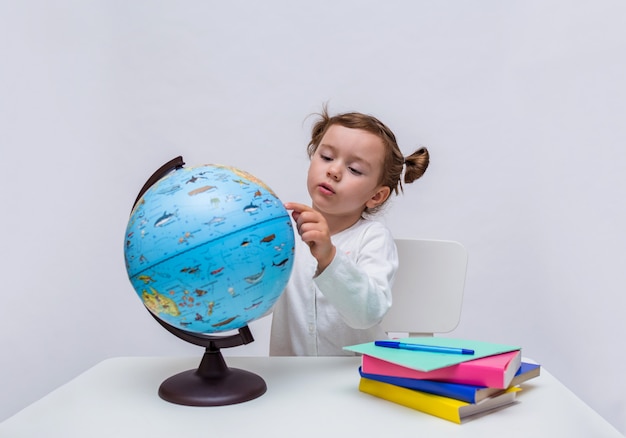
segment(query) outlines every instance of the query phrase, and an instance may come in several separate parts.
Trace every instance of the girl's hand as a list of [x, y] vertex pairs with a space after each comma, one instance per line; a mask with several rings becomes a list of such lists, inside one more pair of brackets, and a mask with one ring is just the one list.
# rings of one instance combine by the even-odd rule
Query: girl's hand
[[297, 225], [298, 232], [302, 240], [309, 246], [311, 253], [318, 263], [316, 275], [319, 275], [332, 261], [336, 252], [336, 247], [332, 244], [328, 225], [322, 214], [310, 207], [303, 204], [293, 203], [285, 203], [284, 206], [287, 210], [292, 210], [292, 216]]

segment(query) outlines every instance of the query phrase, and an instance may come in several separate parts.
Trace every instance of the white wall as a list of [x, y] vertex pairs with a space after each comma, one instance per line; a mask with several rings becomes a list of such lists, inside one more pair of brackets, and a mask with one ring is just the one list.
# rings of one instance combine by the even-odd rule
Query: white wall
[[[264, 2], [170, 1], [0, 1], [0, 200], [0, 235], [2, 243], [0, 322], [0, 421], [106, 357], [125, 355], [200, 355], [198, 348], [186, 345], [159, 327], [146, 313], [127, 280], [123, 260], [124, 231], [132, 202], [145, 179], [161, 164], [180, 153], [189, 164], [224, 163], [248, 170], [269, 184], [283, 200], [307, 201], [302, 174], [308, 163], [304, 152], [310, 121], [304, 118], [330, 100], [330, 111], [359, 110], [377, 115], [394, 129], [406, 154], [421, 144], [429, 147], [433, 163], [425, 177], [394, 201], [385, 219], [396, 235], [459, 240], [469, 248], [470, 260], [462, 323], [449, 335], [518, 344], [621, 431], [626, 432], [626, 382], [624, 378], [625, 238], [626, 87], [626, 4], [622, 1], [333, 1], [297, 2], [270, 0]], [[228, 354], [266, 354], [268, 319], [253, 325], [258, 342], [231, 350]]]

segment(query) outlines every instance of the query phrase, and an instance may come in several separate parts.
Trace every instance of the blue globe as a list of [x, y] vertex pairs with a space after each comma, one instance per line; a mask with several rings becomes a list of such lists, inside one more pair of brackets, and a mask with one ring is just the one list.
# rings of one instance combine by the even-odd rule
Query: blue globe
[[137, 202], [131, 214], [126, 231], [125, 258], [128, 276], [135, 290], [147, 308], [157, 317], [168, 324], [197, 333], [216, 333], [240, 328], [264, 315], [282, 294], [292, 270], [294, 246], [294, 234], [289, 214], [272, 190], [257, 178], [239, 169], [218, 165], [177, 168], [151, 186]]

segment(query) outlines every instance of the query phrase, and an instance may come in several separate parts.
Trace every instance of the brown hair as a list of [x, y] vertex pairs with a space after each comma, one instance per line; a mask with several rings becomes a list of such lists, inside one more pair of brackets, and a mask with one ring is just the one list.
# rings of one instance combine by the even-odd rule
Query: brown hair
[[[371, 133], [379, 137], [385, 146], [385, 153], [380, 184], [387, 187], [397, 195], [403, 191], [402, 179], [407, 185], [420, 178], [425, 172], [429, 164], [429, 151], [423, 146], [408, 156], [404, 157], [397, 143], [395, 135], [389, 128], [375, 117], [357, 112], [351, 112], [330, 116], [325, 104], [321, 113], [317, 114], [319, 118], [312, 128], [311, 139], [307, 147], [309, 158], [313, 156], [329, 127], [335, 124], [354, 129], [360, 129]], [[404, 169], [404, 178], [401, 177]]]

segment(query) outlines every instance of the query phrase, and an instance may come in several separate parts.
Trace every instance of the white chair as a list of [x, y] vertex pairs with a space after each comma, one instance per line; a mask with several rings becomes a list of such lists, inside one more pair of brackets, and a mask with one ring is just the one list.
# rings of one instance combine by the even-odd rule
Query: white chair
[[396, 239], [399, 259], [399, 265], [392, 291], [393, 297], [392, 306], [384, 318], [381, 325], [387, 333], [406, 333], [409, 337], [424, 336], [432, 336], [436, 333], [446, 333], [455, 329], [460, 321], [468, 258], [466, 247], [457, 242], [436, 240]]

